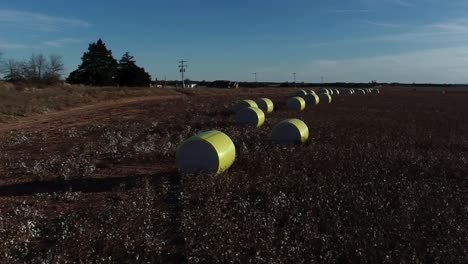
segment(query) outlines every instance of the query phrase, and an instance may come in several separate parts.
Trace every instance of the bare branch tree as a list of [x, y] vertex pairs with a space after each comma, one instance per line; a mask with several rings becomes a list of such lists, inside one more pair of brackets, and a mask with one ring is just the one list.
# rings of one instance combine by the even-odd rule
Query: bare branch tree
[[4, 74], [4, 79], [10, 81], [18, 81], [24, 79], [22, 70], [24, 69], [24, 63], [17, 61], [13, 59], [9, 59], [4, 61], [0, 64], [0, 73]]
[[55, 83], [60, 81], [64, 70], [64, 65], [62, 61], [62, 57], [61, 56], [53, 54], [49, 56], [49, 60], [47, 70], [43, 76], [43, 80], [50, 83]]
[[37, 55], [36, 55], [34, 59], [35, 59], [36, 70], [37, 74], [36, 78], [39, 80], [41, 80], [43, 76], [44, 71], [48, 68], [48, 64], [47, 59], [43, 54], [39, 54]]
[[64, 70], [64, 65], [61, 56], [52, 54], [52, 55], [49, 56], [49, 72], [54, 75], [61, 76]]

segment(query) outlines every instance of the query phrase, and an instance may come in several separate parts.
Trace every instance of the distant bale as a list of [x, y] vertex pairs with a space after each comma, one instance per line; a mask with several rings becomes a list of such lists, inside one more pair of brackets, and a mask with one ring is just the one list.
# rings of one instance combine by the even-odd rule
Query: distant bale
[[321, 103], [331, 103], [332, 101], [332, 96], [329, 94], [323, 93], [319, 95], [319, 99]]
[[236, 151], [235, 146], [231, 139], [224, 133], [215, 130], [199, 134], [190, 138], [179, 146], [176, 155], [176, 166], [181, 174], [195, 174], [202, 173], [218, 175], [227, 170], [234, 162], [236, 155]]
[[300, 144], [304, 143], [308, 140], [309, 136], [309, 130], [306, 124], [302, 121], [298, 119], [290, 119], [283, 121], [278, 124], [274, 127], [271, 135], [271, 139], [274, 143], [281, 144]]
[[233, 111], [236, 112], [244, 108], [253, 107], [258, 107], [257, 103], [255, 101], [247, 99], [239, 102], [235, 105], [232, 108]]
[[330, 94], [330, 91], [328, 89], [324, 88], [323, 88], [319, 90], [319, 94], [324, 93]]
[[338, 89], [334, 89], [335, 94], [338, 95], [340, 94], [340, 91]]
[[352, 89], [343, 89], [342, 92], [344, 94], [352, 95], [353, 93]]
[[309, 90], [309, 94], [318, 94], [313, 90]]
[[373, 93], [378, 94], [380, 94], [380, 89], [375, 89], [374, 88]]
[[304, 90], [302, 90], [298, 92], [294, 95], [297, 97], [303, 97], [307, 95], [308, 93]]
[[236, 113], [236, 117], [237, 121], [239, 124], [252, 126], [259, 127], [263, 125], [265, 121], [265, 115], [263, 111], [261, 109], [252, 107], [247, 107], [249, 108], [244, 108], [240, 110]]
[[306, 103], [306, 105], [310, 105], [311, 106], [318, 105], [320, 101], [320, 100], [319, 96], [314, 93], [315, 94], [310, 94], [306, 95], [304, 99]]
[[365, 95], [366, 93], [367, 92], [363, 89], [357, 89], [356, 92], [358, 95]]
[[265, 113], [272, 113], [274, 110], [274, 104], [271, 99], [265, 98], [260, 98], [255, 101], [258, 107], [259, 108]]
[[306, 104], [305, 100], [301, 97], [292, 97], [294, 98], [290, 98], [287, 102], [287, 108], [292, 109], [290, 110], [302, 111], [305, 109], [306, 105]]

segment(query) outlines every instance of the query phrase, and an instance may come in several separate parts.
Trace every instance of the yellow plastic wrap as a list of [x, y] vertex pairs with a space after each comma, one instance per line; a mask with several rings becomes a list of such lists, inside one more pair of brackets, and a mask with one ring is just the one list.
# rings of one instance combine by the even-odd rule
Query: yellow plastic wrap
[[255, 101], [257, 102], [258, 108], [259, 108], [265, 113], [272, 113], [274, 110], [274, 104], [271, 99], [265, 98], [261, 98]]
[[273, 128], [271, 136], [272, 141], [276, 143], [283, 144], [290, 144], [305, 143], [309, 138], [309, 130], [306, 124], [302, 120], [296, 119], [289, 119], [281, 122]]
[[263, 125], [265, 121], [265, 116], [264, 112], [260, 109], [255, 107], [250, 107], [239, 110], [237, 113], [236, 116], [238, 123], [246, 125], [251, 125], [257, 127], [259, 127]]
[[236, 156], [236, 151], [235, 146], [231, 139], [225, 134], [219, 131], [214, 130], [199, 134], [190, 138], [179, 147], [176, 154], [176, 166], [181, 173], [206, 173], [218, 175], [227, 170], [234, 163]]
[[323, 93], [319, 95], [320, 101], [322, 103], [331, 103], [332, 101], [332, 97], [331, 95], [326, 93]]
[[238, 102], [233, 108], [233, 111], [236, 112], [244, 108], [253, 107], [258, 107], [257, 103], [255, 101], [248, 99]]
[[301, 97], [292, 97], [294, 98], [290, 98], [287, 102], [287, 107], [292, 110], [301, 111], [302, 111], [306, 108], [306, 104], [305, 100]]

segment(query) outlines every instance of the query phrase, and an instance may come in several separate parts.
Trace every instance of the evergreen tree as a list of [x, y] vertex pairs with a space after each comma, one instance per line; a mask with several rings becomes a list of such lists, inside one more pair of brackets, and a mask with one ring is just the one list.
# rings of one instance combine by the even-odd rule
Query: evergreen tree
[[107, 49], [105, 43], [100, 39], [95, 43], [90, 44], [87, 52], [85, 52], [82, 58], [82, 64], [78, 68], [78, 69], [72, 72], [67, 79], [68, 82], [76, 84], [81, 84], [97, 86], [115, 85], [115, 81], [114, 78], [118, 67], [117, 61], [113, 58], [111, 50]]
[[133, 87], [140, 86], [149, 86], [151, 82], [151, 77], [145, 70], [145, 69], [138, 66], [135, 63], [134, 57], [129, 54], [127, 51], [122, 57], [119, 63], [117, 72], [115, 80], [118, 85], [123, 86]]

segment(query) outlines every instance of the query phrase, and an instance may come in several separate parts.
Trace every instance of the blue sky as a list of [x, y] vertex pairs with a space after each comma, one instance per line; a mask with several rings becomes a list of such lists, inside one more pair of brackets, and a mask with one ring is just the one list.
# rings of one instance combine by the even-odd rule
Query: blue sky
[[27, 59], [32, 53], [58, 54], [63, 56], [67, 73], [77, 68], [82, 55], [90, 43], [102, 38], [118, 60], [126, 50], [134, 55], [138, 64], [142, 66], [155, 78], [179, 79], [177, 60], [188, 59], [187, 78], [199, 80], [229, 79], [234, 80], [253, 80], [252, 72], [258, 72], [259, 81], [292, 81], [292, 73], [296, 71], [298, 81], [319, 82], [322, 75], [326, 81], [368, 82], [372, 80], [392, 82], [468, 83], [468, 0], [331, 0], [323, 1], [301, 0], [246, 0], [226, 1], [216, 0], [116, 1], [10, 0], [0, 0], [0, 50], [5, 58]]

